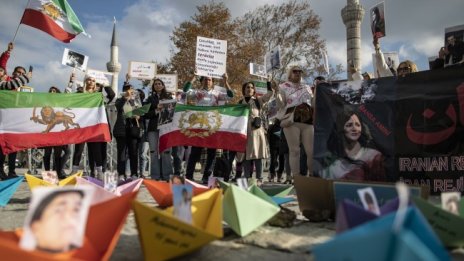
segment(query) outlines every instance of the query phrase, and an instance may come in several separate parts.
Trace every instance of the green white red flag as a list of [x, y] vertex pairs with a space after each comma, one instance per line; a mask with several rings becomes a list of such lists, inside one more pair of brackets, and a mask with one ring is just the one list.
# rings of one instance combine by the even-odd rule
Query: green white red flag
[[84, 29], [76, 15], [66, 0], [30, 0], [28, 5], [25, 10], [20, 24], [25, 24], [45, 32], [57, 39], [63, 42], [68, 43], [80, 33], [85, 33]]
[[175, 146], [193, 146], [222, 149], [241, 152], [245, 152], [247, 140], [247, 132], [249, 109], [247, 105], [204, 106], [194, 106], [177, 104], [173, 118], [172, 123], [160, 127], [160, 132], [159, 151], [161, 152], [168, 148]]
[[101, 93], [74, 93], [70, 94], [62, 93], [32, 93], [8, 91], [0, 91], [0, 145], [4, 154], [6, 154], [30, 148], [34, 148], [72, 144], [76, 144], [84, 142], [106, 142], [111, 140], [106, 113], [103, 101], [103, 97]]

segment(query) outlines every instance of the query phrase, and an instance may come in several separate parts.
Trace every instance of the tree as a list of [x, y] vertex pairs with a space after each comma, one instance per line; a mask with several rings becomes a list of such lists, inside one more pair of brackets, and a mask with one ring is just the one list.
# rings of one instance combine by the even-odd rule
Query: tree
[[[231, 18], [229, 10], [225, 7], [224, 3], [220, 3], [211, 2], [197, 7], [198, 12], [191, 18], [191, 21], [186, 21], [180, 24], [180, 26], [175, 28], [171, 37], [172, 40], [177, 52], [174, 51], [171, 59], [171, 65], [173, 70], [177, 71], [180, 84], [190, 79], [194, 72], [197, 36], [225, 40], [228, 42], [228, 59], [227, 69], [232, 58], [229, 58], [230, 50], [230, 46], [232, 42], [236, 41], [236, 37], [234, 35], [235, 23]], [[234, 78], [229, 75], [229, 79], [233, 82]]]
[[211, 2], [197, 7], [197, 13], [189, 20], [182, 23], [174, 29], [171, 39], [175, 47], [172, 52], [170, 68], [178, 73], [180, 84], [188, 80], [194, 72], [197, 36], [226, 40], [228, 44], [227, 63], [227, 71], [232, 88], [236, 90], [238, 100], [241, 95], [241, 84], [252, 79], [249, 73], [249, 63], [256, 63], [263, 64], [264, 54], [279, 45], [283, 53], [281, 59], [282, 69], [273, 72], [272, 77], [281, 80], [286, 73], [285, 69], [289, 64], [298, 63], [305, 68], [306, 77], [311, 77], [322, 73], [320, 62], [325, 47], [325, 43], [318, 34], [320, 19], [311, 9], [308, 2], [302, 2], [291, 0], [280, 5], [266, 5], [233, 20], [227, 7], [222, 3]]
[[239, 20], [238, 24], [242, 27], [240, 31], [244, 40], [253, 43], [256, 47], [256, 53], [260, 56], [254, 57], [259, 63], [264, 64], [263, 60], [264, 54], [280, 45], [282, 54], [281, 59], [281, 69], [273, 72], [273, 78], [281, 79], [285, 76], [288, 65], [293, 64], [298, 64], [304, 66], [306, 77], [311, 77], [322, 72], [322, 68], [319, 66], [323, 51], [325, 51], [325, 41], [321, 39], [318, 32], [320, 25], [320, 18], [311, 9], [308, 1], [303, 2], [294, 0], [284, 2], [280, 5], [265, 5], [246, 14]]

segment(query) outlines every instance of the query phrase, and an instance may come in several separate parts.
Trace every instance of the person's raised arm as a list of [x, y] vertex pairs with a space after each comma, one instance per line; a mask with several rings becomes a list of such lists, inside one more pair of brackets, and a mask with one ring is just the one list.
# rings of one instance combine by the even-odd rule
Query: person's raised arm
[[388, 65], [386, 64], [384, 56], [381, 50], [380, 49], [379, 39], [375, 35], [373, 38], [373, 43], [375, 51], [375, 60], [377, 71], [375, 73], [377, 77], [388, 77], [393, 76], [393, 74], [390, 69]]
[[6, 73], [7, 63], [10, 57], [10, 55], [13, 49], [14, 49], [14, 45], [11, 41], [8, 45], [7, 50], [5, 52], [4, 51], [0, 57], [0, 67], [4, 68], [5, 70], [5, 75]]
[[190, 81], [188, 81], [184, 84], [183, 91], [185, 92], [189, 91], [192, 87], [194, 82], [195, 82], [196, 78], [196, 73], [194, 73]]
[[227, 96], [231, 98], [235, 96], [234, 95], [233, 91], [230, 86], [228, 81], [228, 77], [227, 73], [224, 73], [222, 77], [224, 85], [227, 90]]

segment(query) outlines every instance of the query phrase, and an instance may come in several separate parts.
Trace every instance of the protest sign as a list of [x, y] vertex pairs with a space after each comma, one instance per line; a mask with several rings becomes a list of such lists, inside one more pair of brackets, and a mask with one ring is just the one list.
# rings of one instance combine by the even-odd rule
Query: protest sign
[[[399, 64], [399, 57], [397, 52], [384, 52], [383, 55], [385, 62], [389, 68], [392, 73], [395, 72]], [[378, 72], [377, 67], [375, 53], [373, 53], [372, 56], [373, 65], [375, 77], [378, 78], [380, 77]]]
[[104, 86], [110, 86], [113, 80], [114, 74], [110, 72], [99, 71], [99, 70], [88, 69], [86, 73], [86, 76], [95, 78], [96, 83], [98, 83]]
[[[426, 185], [431, 188], [431, 192], [436, 194], [446, 191], [464, 191], [462, 152], [463, 141], [460, 136], [464, 128], [464, 109], [462, 97], [464, 92], [462, 67], [454, 67], [447, 70], [424, 71], [408, 75], [400, 80], [393, 77], [388, 77], [357, 83], [352, 82], [322, 83], [316, 94], [316, 118], [325, 120], [315, 122], [314, 155], [313, 171], [321, 177], [343, 179], [358, 179], [374, 181], [402, 181], [407, 184]], [[361, 168], [345, 161], [341, 156], [338, 145], [346, 138], [338, 132], [343, 130], [342, 123], [349, 115], [361, 123], [361, 135], [358, 140], [362, 148], [357, 154], [356, 162], [363, 162]]]
[[65, 65], [84, 71], [86, 70], [89, 57], [79, 53], [72, 51], [67, 48], [65, 48], [62, 59], [62, 64]]
[[250, 74], [253, 75], [265, 78], [266, 77], [266, 73], [265, 66], [260, 64], [251, 63], [249, 64]]
[[128, 70], [130, 77], [138, 79], [147, 79], [152, 80], [155, 76], [157, 68], [156, 64], [154, 63], [140, 62], [134, 61], [130, 61], [129, 64], [129, 68]]
[[280, 63], [281, 55], [280, 46], [278, 46], [273, 49], [269, 51], [271, 52], [266, 53], [265, 58], [266, 73], [270, 73], [274, 70], [276, 70], [281, 68], [281, 61]]
[[160, 100], [159, 102], [159, 106], [161, 106], [159, 113], [158, 124], [158, 128], [161, 128], [163, 125], [170, 124], [173, 120], [176, 104], [176, 99], [172, 99], [168, 100]]
[[59, 181], [56, 171], [42, 171], [41, 174], [43, 180], [50, 183], [51, 184], [58, 185]]
[[227, 49], [227, 41], [208, 38], [197, 36], [196, 58], [196, 62], [195, 66], [197, 74], [202, 76], [206, 76], [216, 78], [222, 78], [222, 76], [226, 71]]
[[178, 88], [178, 75], [176, 74], [157, 74], [156, 77], [157, 78], [163, 81], [165, 85], [165, 88], [167, 92], [176, 93]]
[[385, 18], [384, 13], [385, 7], [384, 2], [381, 2], [376, 5], [370, 9], [370, 18], [372, 35], [378, 38], [380, 38], [386, 36], [385, 23]]
[[174, 210], [173, 211], [174, 216], [186, 223], [192, 224], [192, 211], [191, 207], [192, 207], [191, 203], [193, 190], [192, 186], [188, 184], [179, 185], [175, 184], [172, 184]]

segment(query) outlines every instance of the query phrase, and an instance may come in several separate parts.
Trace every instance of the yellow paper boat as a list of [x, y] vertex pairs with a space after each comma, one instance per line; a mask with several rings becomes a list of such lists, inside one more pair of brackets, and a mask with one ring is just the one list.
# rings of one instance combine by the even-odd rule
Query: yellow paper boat
[[182, 221], [173, 216], [172, 212], [173, 208], [162, 210], [145, 205], [137, 201], [133, 201], [133, 208], [143, 252], [146, 260], [166, 260], [186, 254], [191, 252], [216, 239], [222, 238], [223, 234], [222, 221], [222, 192], [218, 189], [213, 189], [192, 198], [192, 220], [193, 224], [189, 224]]
[[[25, 177], [29, 186], [30, 190], [34, 189], [35, 187], [44, 186], [55, 186], [57, 185], [48, 182], [29, 174], [25, 174]], [[75, 185], [76, 183], [76, 177], [82, 177], [83, 173], [79, 172], [66, 178], [60, 181], [59, 180], [58, 186]]]

